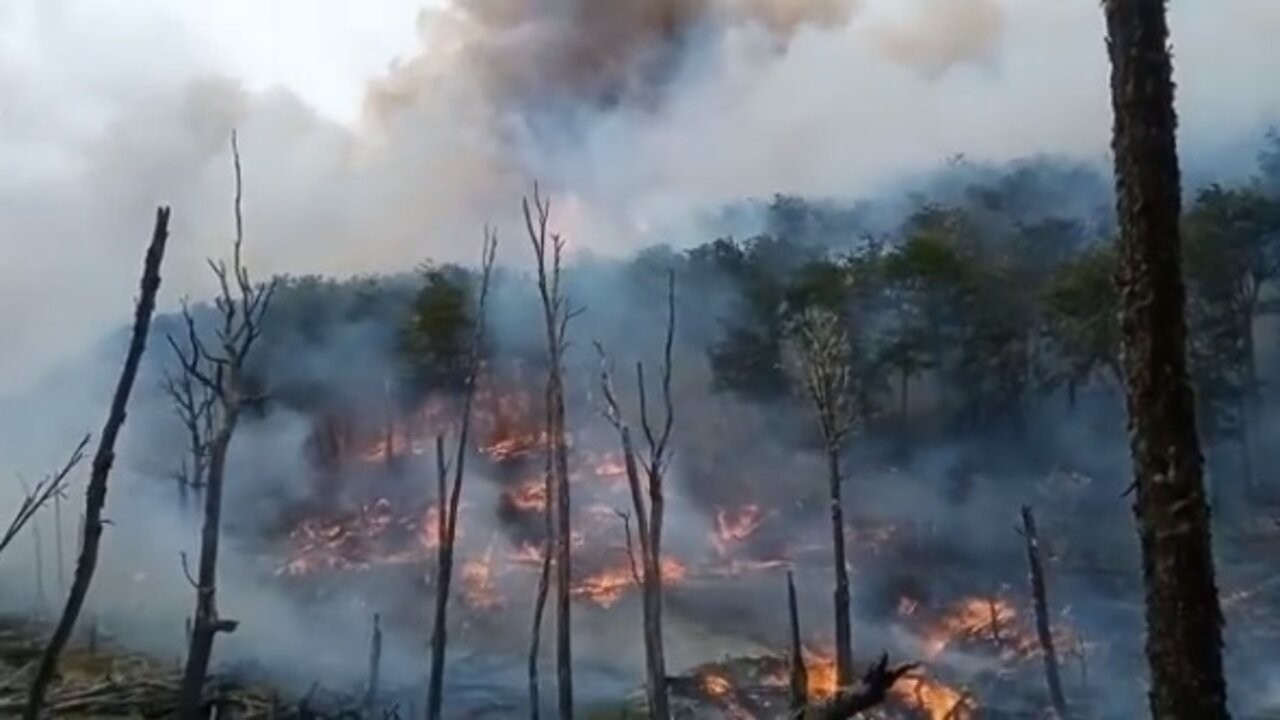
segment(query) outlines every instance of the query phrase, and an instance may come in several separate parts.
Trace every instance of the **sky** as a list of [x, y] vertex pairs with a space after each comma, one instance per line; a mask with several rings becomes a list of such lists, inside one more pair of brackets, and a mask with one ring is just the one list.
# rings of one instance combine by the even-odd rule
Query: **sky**
[[[0, 308], [0, 395], [20, 389], [116, 328], [128, 317], [154, 205], [174, 205], [174, 238], [166, 265], [162, 309], [212, 289], [204, 259], [225, 252], [229, 238], [231, 178], [227, 139], [238, 128], [244, 156], [248, 258], [256, 271], [346, 275], [412, 268], [423, 259], [471, 260], [484, 222], [516, 237], [518, 197], [537, 178], [552, 188], [571, 247], [623, 253], [652, 242], [684, 244], [702, 239], [691, 219], [733, 201], [783, 192], [844, 199], [868, 194], [905, 175], [926, 172], [954, 153], [995, 163], [1046, 152], [1105, 163], [1110, 122], [1102, 18], [1097, 0], [851, 0], [849, 22], [800, 24], [781, 45], [753, 24], [727, 21], [700, 38], [657, 106], [587, 114], [559, 141], [533, 140], [518, 107], [484, 94], [492, 47], [511, 51], [497, 60], [542, 74], [537, 53], [523, 54], [528, 37], [473, 22], [419, 22], [420, 10], [441, 10], [442, 0], [0, 0]], [[1267, 73], [1280, 65], [1280, 3], [1274, 0], [1172, 0], [1171, 11], [1184, 148], [1213, 160], [1252, 142], [1280, 116], [1280, 87]], [[784, 7], [784, 0], [707, 0], [717, 6]], [[490, 0], [491, 7], [553, 7], [564, 3]], [[512, 241], [499, 250], [504, 260], [519, 259], [524, 248]]]

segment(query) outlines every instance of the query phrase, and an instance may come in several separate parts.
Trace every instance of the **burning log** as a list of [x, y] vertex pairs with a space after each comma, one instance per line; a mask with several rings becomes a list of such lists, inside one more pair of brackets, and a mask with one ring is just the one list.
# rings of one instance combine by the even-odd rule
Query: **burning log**
[[1035, 519], [1031, 508], [1024, 505], [1021, 509], [1023, 525], [1022, 533], [1025, 541], [1030, 571], [1030, 581], [1034, 607], [1037, 637], [1043, 652], [1046, 678], [1051, 704], [1059, 718], [1067, 718], [1067, 705], [1062, 687], [1058, 662], [1049, 619], [1046, 585]]
[[200, 337], [190, 309], [184, 304], [182, 313], [187, 333], [185, 349], [171, 335], [168, 339], [185, 375], [204, 388], [216, 403], [211, 435], [207, 440], [204, 498], [204, 513], [197, 577], [186, 576], [196, 590], [196, 605], [178, 715], [185, 720], [194, 720], [199, 716], [202, 694], [216, 634], [234, 632], [238, 623], [220, 617], [216, 606], [216, 578], [220, 536], [224, 474], [228, 452], [243, 409], [257, 398], [246, 385], [244, 371], [249, 354], [262, 333], [263, 322], [278, 283], [253, 284], [242, 261], [243, 231], [241, 165], [236, 133], [231, 136], [235, 186], [234, 207], [235, 235], [231, 268], [224, 262], [209, 263], [222, 291], [214, 301], [219, 320], [214, 334], [218, 347], [211, 351]]
[[452, 487], [445, 489], [446, 475], [449, 469], [444, 453], [443, 436], [437, 436], [436, 444], [439, 515], [437, 526], [439, 538], [435, 608], [431, 642], [431, 662], [427, 699], [427, 720], [440, 720], [443, 698], [443, 680], [447, 639], [447, 614], [462, 487], [472, 412], [479, 373], [486, 321], [486, 308], [497, 243], [496, 233], [485, 227], [482, 249], [482, 275], [474, 334], [469, 352], [462, 417], [454, 457]]
[[889, 668], [887, 654], [883, 654], [878, 661], [869, 667], [862, 679], [861, 687], [855, 690], [842, 690], [829, 700], [807, 708], [802, 715], [802, 720], [846, 720], [883, 703], [897, 682], [917, 668], [919, 664], [911, 663]]
[[152, 238], [146, 254], [139, 298], [136, 305], [134, 322], [130, 343], [102, 434], [94, 458], [87, 488], [80, 555], [64, 610], [43, 654], [31, 684], [28, 699], [23, 712], [24, 720], [38, 720], [44, 706], [45, 695], [57, 669], [58, 659], [69, 640], [86, 598], [97, 566], [103, 524], [102, 513], [105, 503], [109, 475], [115, 458], [115, 442], [125, 421], [127, 405], [143, 354], [160, 284], [160, 270], [168, 237], [169, 207], [160, 207], [157, 211]]
[[[650, 717], [665, 720], [670, 717], [662, 626], [663, 562], [661, 548], [665, 503], [663, 483], [666, 470], [667, 450], [674, 424], [674, 407], [671, 389], [672, 354], [675, 325], [675, 289], [674, 271], [669, 271], [667, 297], [668, 315], [661, 376], [664, 417], [662, 428], [656, 434], [649, 417], [643, 364], [637, 363], [636, 368], [641, 426], [649, 449], [643, 463], [645, 478], [642, 482], [630, 429], [623, 418], [614, 390], [603, 348], [597, 343], [602, 361], [601, 385], [606, 402], [605, 415], [620, 435], [625, 470], [636, 520], [641, 556], [641, 578], [644, 638], [646, 661], [646, 685]], [[630, 532], [628, 527], [628, 555], [631, 560]]]

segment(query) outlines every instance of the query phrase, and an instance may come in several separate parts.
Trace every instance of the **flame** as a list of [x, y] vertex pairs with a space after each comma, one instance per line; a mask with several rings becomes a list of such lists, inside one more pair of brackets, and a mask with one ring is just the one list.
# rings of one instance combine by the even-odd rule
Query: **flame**
[[986, 636], [993, 641], [1000, 637], [1005, 627], [1013, 624], [1017, 618], [1017, 610], [1006, 601], [997, 597], [972, 597], [965, 599], [953, 608], [924, 633], [922, 639], [924, 655], [929, 660], [935, 659], [956, 641]]
[[324, 570], [364, 569], [374, 566], [419, 562], [430, 559], [440, 540], [437, 525], [438, 509], [434, 504], [421, 513], [396, 514], [389, 500], [383, 498], [363, 506], [355, 513], [335, 518], [308, 518], [299, 523], [290, 534], [290, 555], [284, 566], [277, 570], [277, 574], [296, 576]]
[[730, 693], [733, 687], [729, 679], [717, 673], [706, 673], [701, 676], [701, 685], [702, 689], [708, 696], [718, 698], [724, 697]]
[[[604, 608], [608, 608], [616, 604], [626, 592], [637, 585], [629, 560], [625, 560], [620, 564], [614, 565], [579, 580], [571, 589], [571, 595]], [[679, 561], [670, 557], [663, 557], [660, 564], [660, 571], [664, 585], [678, 585], [687, 575], [687, 568]]]
[[504, 500], [507, 505], [523, 513], [543, 512], [547, 505], [547, 496], [545, 480], [542, 476], [522, 481], [517, 487], [507, 490], [504, 494]]
[[922, 674], [914, 674], [902, 679], [891, 688], [890, 694], [902, 704], [916, 708], [923, 712], [929, 720], [972, 720], [976, 707], [976, 702], [965, 692], [959, 691]]
[[469, 560], [462, 566], [461, 575], [464, 596], [468, 605], [476, 610], [491, 611], [500, 609], [504, 604], [493, 580], [493, 561], [495, 538], [491, 540], [486, 550], [480, 557]]
[[728, 557], [734, 549], [758, 530], [764, 519], [760, 507], [753, 503], [731, 511], [717, 509], [710, 541], [720, 557]]

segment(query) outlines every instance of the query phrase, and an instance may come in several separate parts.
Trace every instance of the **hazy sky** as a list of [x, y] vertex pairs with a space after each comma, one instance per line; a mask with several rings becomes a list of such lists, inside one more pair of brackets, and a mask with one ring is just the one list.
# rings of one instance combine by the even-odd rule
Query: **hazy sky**
[[[162, 301], [170, 309], [181, 295], [209, 291], [205, 257], [225, 252], [230, 228], [228, 133], [238, 127], [245, 153], [249, 258], [261, 272], [346, 274], [408, 268], [424, 258], [469, 259], [480, 224], [491, 221], [515, 231], [510, 212], [532, 176], [555, 182], [572, 246], [623, 251], [649, 241], [698, 241], [681, 221], [726, 202], [778, 191], [849, 197], [869, 192], [900, 175], [925, 171], [955, 152], [996, 162], [1046, 151], [1105, 161], [1110, 123], [1099, 0], [862, 0], [848, 25], [802, 28], [783, 52], [751, 27], [726, 27], [706, 35], [656, 111], [627, 110], [592, 118], [569, 143], [553, 146], [523, 140], [508, 108], [481, 96], [467, 54], [448, 55], [453, 35], [420, 31], [416, 21], [424, 0], [0, 0], [0, 339], [0, 394], [19, 386], [127, 319], [153, 206], [172, 203], [175, 230]], [[1173, 0], [1171, 9], [1184, 146], [1196, 151], [1250, 141], [1280, 116], [1280, 86], [1270, 75], [1280, 64], [1280, 0]], [[361, 123], [366, 85], [385, 78], [401, 94], [378, 124]], [[506, 259], [519, 258], [522, 248], [512, 243]]]

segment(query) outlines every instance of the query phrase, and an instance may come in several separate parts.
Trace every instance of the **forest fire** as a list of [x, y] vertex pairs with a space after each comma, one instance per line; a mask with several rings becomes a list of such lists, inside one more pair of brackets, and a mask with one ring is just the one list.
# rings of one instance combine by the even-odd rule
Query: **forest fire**
[[764, 521], [764, 515], [758, 505], [748, 504], [732, 510], [718, 509], [715, 514], [714, 525], [711, 536], [711, 544], [721, 558], [728, 558], [734, 550], [757, 531]]
[[384, 498], [361, 508], [353, 514], [335, 519], [307, 518], [300, 522], [290, 534], [289, 560], [276, 573], [283, 575], [303, 575], [318, 571], [361, 569], [373, 566], [421, 562], [432, 556], [439, 543], [438, 526], [438, 507], [431, 505], [421, 512], [397, 515], [393, 510], [390, 501]]

